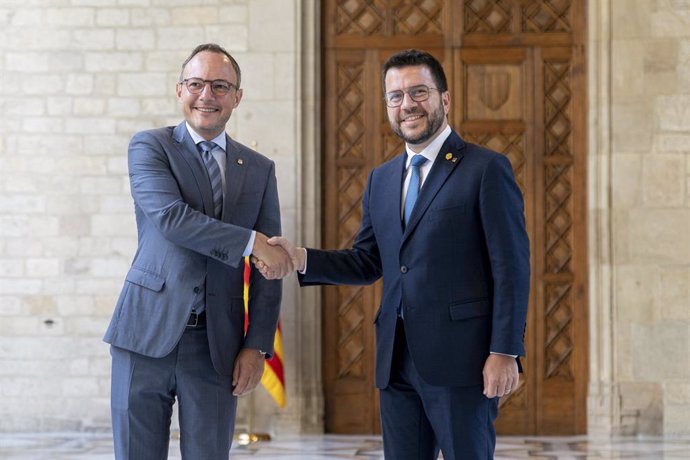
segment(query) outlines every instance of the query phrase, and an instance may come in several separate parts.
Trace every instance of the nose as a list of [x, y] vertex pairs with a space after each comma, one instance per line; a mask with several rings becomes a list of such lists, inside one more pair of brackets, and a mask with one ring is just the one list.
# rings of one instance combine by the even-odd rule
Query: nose
[[416, 106], [418, 103], [412, 99], [411, 95], [407, 91], [403, 91], [403, 99], [400, 107], [404, 109], [409, 107]]
[[204, 82], [204, 85], [202, 89], [199, 93], [201, 97], [211, 96], [212, 97], [214, 95], [211, 86], [212, 82], [206, 81], [208, 82]]

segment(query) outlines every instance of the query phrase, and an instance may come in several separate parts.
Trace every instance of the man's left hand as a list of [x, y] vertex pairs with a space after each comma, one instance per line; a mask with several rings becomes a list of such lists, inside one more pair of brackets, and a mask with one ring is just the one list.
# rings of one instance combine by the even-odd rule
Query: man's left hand
[[233, 378], [232, 382], [233, 388], [233, 395], [240, 396], [250, 392], [258, 385], [261, 380], [263, 374], [265, 362], [265, 357], [259, 350], [250, 348], [243, 348], [239, 353], [235, 361], [233, 373]]
[[483, 370], [484, 387], [483, 394], [488, 398], [501, 397], [507, 395], [518, 386], [519, 378], [518, 368], [516, 358], [509, 356], [497, 354], [490, 354], [485, 363]]

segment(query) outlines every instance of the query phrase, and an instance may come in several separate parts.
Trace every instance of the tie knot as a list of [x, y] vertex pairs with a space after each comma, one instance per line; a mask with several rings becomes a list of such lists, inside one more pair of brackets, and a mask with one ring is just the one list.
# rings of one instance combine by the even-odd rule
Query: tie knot
[[418, 154], [417, 154], [412, 157], [411, 162], [411, 166], [416, 167], [418, 167], [424, 164], [427, 160], [427, 158], [422, 155]]
[[197, 147], [200, 152], [200, 153], [207, 152], [211, 152], [216, 146], [217, 145], [213, 142], [209, 141], [203, 141], [199, 143], [198, 142]]

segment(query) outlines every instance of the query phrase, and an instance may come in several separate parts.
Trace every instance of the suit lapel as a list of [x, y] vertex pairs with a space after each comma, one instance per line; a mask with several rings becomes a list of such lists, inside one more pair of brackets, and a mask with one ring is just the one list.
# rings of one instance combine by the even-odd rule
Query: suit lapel
[[421, 189], [408, 223], [403, 232], [403, 243], [415, 229], [429, 206], [449, 176], [461, 161], [463, 156], [461, 152], [465, 144], [459, 136], [453, 131], [441, 147], [427, 178], [424, 183]]
[[233, 208], [236, 209], [236, 204], [238, 199], [248, 172], [249, 163], [250, 159], [229, 136], [226, 135], [226, 164], [225, 179], [226, 187], [223, 204], [223, 220], [228, 222]]
[[401, 200], [403, 181], [404, 181], [405, 165], [407, 156], [405, 152], [394, 159], [390, 165], [392, 169], [393, 173], [389, 174], [383, 174], [382, 179], [381, 190], [387, 191], [391, 191], [391, 196], [387, 196], [385, 205], [383, 209], [372, 210], [381, 216], [383, 222], [398, 222], [400, 225], [386, 225], [386, 228], [390, 228], [393, 232], [390, 236], [399, 240], [402, 236], [403, 229], [401, 215], [402, 204]]
[[173, 137], [177, 144], [179, 154], [185, 161], [188, 165], [196, 182], [201, 195], [205, 214], [213, 217], [213, 195], [207, 170], [196, 147], [187, 130], [185, 122], [181, 122], [173, 131]]

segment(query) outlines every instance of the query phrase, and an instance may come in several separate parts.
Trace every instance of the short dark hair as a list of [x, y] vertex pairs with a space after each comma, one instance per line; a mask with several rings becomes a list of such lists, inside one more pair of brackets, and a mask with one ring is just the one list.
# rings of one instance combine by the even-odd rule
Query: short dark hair
[[182, 81], [185, 67], [196, 55], [202, 52], [211, 52], [225, 55], [229, 59], [234, 70], [237, 76], [237, 88], [239, 89], [241, 81], [241, 71], [239, 65], [229, 52], [219, 45], [214, 43], [208, 43], [206, 44], [202, 44], [197, 46], [183, 63], [180, 75], [180, 81]]
[[447, 80], [442, 66], [438, 60], [429, 53], [425, 51], [414, 49], [408, 49], [396, 53], [389, 57], [383, 65], [382, 76], [382, 87], [385, 93], [385, 78], [389, 69], [394, 68], [398, 68], [412, 66], [426, 66], [431, 71], [436, 87], [439, 91], [444, 92], [448, 90]]

